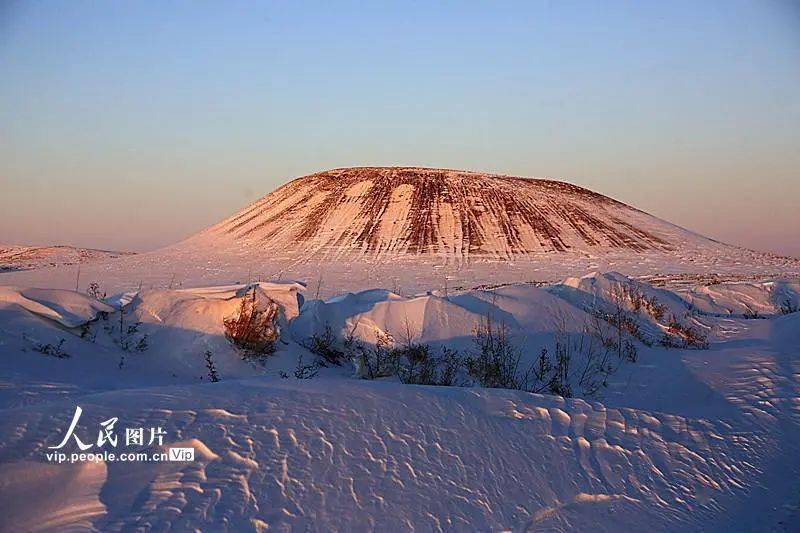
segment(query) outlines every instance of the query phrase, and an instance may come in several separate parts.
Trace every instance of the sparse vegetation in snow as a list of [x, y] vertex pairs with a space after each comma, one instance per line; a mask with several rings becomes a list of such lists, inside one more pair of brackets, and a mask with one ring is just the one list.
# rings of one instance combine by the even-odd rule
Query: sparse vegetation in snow
[[787, 299], [783, 300], [779, 308], [779, 312], [784, 315], [785, 315], [797, 312], [800, 310], [800, 305], [794, 304], [791, 300], [787, 298]]
[[205, 363], [207, 369], [208, 377], [211, 382], [219, 382], [220, 380], [213, 358], [213, 354], [210, 350], [206, 350], [204, 355]]
[[63, 348], [66, 339], [62, 338], [56, 343], [36, 343], [33, 348], [36, 351], [42, 354], [58, 358], [69, 358], [70, 356]]
[[256, 289], [254, 285], [251, 292], [242, 297], [238, 311], [234, 315], [224, 319], [223, 323], [226, 337], [229, 341], [242, 351], [242, 358], [246, 360], [263, 362], [263, 358], [275, 352], [275, 344], [279, 337], [280, 332], [278, 323], [279, 305], [268, 297], [264, 296], [265, 302], [258, 302]]
[[321, 334], [313, 333], [304, 343], [305, 347], [314, 354], [322, 358], [326, 364], [331, 364], [339, 367], [346, 358], [344, 350], [338, 346], [337, 338], [330, 325], [326, 323], [322, 333]]

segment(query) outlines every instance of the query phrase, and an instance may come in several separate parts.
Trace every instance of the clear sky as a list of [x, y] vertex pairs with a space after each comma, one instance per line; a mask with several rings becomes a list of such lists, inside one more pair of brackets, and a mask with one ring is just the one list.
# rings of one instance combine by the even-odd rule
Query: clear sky
[[128, 2], [0, 0], [0, 242], [73, 245], [144, 250], [174, 242], [228, 215], [292, 177], [334, 167], [364, 165], [421, 165], [559, 178], [597, 190], [693, 230], [735, 244], [800, 256], [800, 2], [793, 0], [522, 2]]

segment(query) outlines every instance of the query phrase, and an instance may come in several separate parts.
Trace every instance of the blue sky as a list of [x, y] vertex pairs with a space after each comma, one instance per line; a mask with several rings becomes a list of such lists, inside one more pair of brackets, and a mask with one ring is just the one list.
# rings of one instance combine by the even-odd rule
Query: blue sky
[[54, 1], [0, 2], [0, 242], [51, 243], [143, 250], [171, 243], [227, 215], [293, 177], [332, 167], [379, 164], [439, 166], [564, 179], [615, 197], [688, 228], [736, 244], [800, 256], [800, 3], [787, 1], [621, 2], [94, 2]]

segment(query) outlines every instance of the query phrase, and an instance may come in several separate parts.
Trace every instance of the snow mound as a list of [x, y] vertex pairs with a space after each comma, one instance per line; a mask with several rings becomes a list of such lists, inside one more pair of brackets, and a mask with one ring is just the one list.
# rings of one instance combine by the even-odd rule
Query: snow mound
[[562, 283], [543, 288], [527, 284], [512, 285], [492, 290], [475, 290], [445, 297], [431, 294], [407, 298], [385, 290], [374, 290], [352, 293], [325, 301], [316, 300], [308, 302], [290, 328], [294, 340], [301, 343], [313, 335], [319, 335], [329, 328], [340, 340], [349, 337], [373, 344], [379, 337], [387, 335], [397, 343], [445, 344], [454, 348], [467, 348], [473, 345], [476, 329], [490, 320], [497, 327], [506, 328], [513, 339], [528, 355], [552, 346], [555, 337], [567, 333], [582, 335], [589, 330], [606, 333], [615, 318], [615, 310], [618, 305], [627, 319], [635, 323], [634, 338], [650, 345], [662, 341], [669, 330], [674, 335], [675, 329], [704, 328], [691, 313], [688, 304], [675, 294], [612, 272], [591, 274], [580, 278], [569, 278]]
[[103, 299], [103, 303], [104, 302], [118, 310], [125, 307], [133, 301], [140, 291], [138, 289], [133, 291], [128, 291], [117, 294], [104, 298]]
[[585, 276], [567, 278], [561, 283], [547, 288], [549, 292], [572, 303], [590, 314], [603, 317], [612, 324], [630, 325], [631, 332], [641, 341], [651, 344], [663, 340], [666, 332], [676, 333], [681, 330], [682, 334], [697, 332], [696, 327], [703, 327], [693, 315], [687, 303], [676, 294], [667, 290], [655, 288], [648, 284], [635, 280], [616, 272], [599, 273], [595, 272]]
[[678, 316], [684, 314], [688, 308], [685, 302], [673, 292], [663, 289], [659, 289], [619, 273], [613, 272], [595, 272], [579, 277], [568, 277], [561, 283], [548, 288], [551, 293], [567, 300], [583, 308], [605, 307], [619, 299], [627, 306], [634, 305], [633, 300], [653, 299], [665, 307], [666, 312]]
[[510, 328], [524, 330], [528, 335], [552, 331], [559, 321], [571, 331], [577, 330], [586, 318], [586, 313], [544, 289], [527, 284], [516, 284], [489, 291], [485, 290], [470, 291], [450, 297], [450, 301], [481, 316], [491, 316], [493, 320], [502, 322]]
[[69, 328], [75, 328], [95, 319], [101, 311], [107, 313], [113, 312], [114, 308], [87, 295], [73, 291], [54, 289], [49, 289], [6, 287], [0, 287], [0, 308], [15, 306], [21, 307], [34, 314], [57, 322]]
[[686, 299], [692, 307], [706, 314], [723, 315], [752, 316], [756, 314], [761, 315], [772, 315], [780, 313], [782, 308], [790, 307], [796, 309], [800, 306], [800, 281], [773, 280], [775, 281], [755, 282], [722, 283], [697, 287], [691, 290], [685, 295]]
[[[797, 351], [800, 346], [800, 312], [795, 312], [784, 316], [780, 317], [775, 320], [772, 325], [774, 337], [777, 345], [788, 347], [788, 349]], [[800, 398], [798, 398], [798, 410], [800, 410]], [[798, 372], [798, 378], [800, 378], [800, 372]]]
[[307, 303], [302, 313], [291, 325], [292, 336], [300, 343], [314, 334], [319, 334], [329, 327], [340, 339], [351, 335], [360, 340], [374, 344], [379, 336], [387, 334], [397, 340], [411, 340], [417, 342], [430, 342], [450, 340], [468, 336], [480, 319], [479, 315], [439, 297], [430, 295], [409, 298], [405, 298], [389, 291], [372, 290], [359, 293], [352, 293], [326, 301], [316, 300]]
[[137, 343], [146, 338], [147, 349], [137, 359], [159, 360], [165, 369], [183, 375], [189, 372], [202, 375], [204, 371], [203, 355], [209, 350], [214, 356], [219, 371], [231, 377], [255, 375], [252, 366], [244, 362], [225, 336], [224, 319], [236, 315], [244, 298], [251, 298], [254, 293], [259, 306], [271, 302], [278, 304], [279, 310], [277, 321], [279, 330], [284, 331], [291, 320], [298, 316], [302, 301], [302, 285], [293, 282], [283, 283], [261, 283], [174, 290], [142, 290], [125, 309], [126, 316], [125, 321], [136, 329], [127, 342]]
[[[283, 332], [291, 319], [297, 316], [302, 302], [302, 285], [294, 283], [265, 283], [180, 290], [143, 290], [115, 300], [115, 307], [81, 294], [69, 291], [0, 287], [0, 373], [0, 405], [18, 405], [50, 398], [69, 396], [80, 390], [101, 390], [115, 384], [145, 383], [154, 384], [193, 382], [209, 379], [205, 352], [211, 352], [217, 371], [227, 379], [260, 375], [267, 371], [265, 366], [244, 360], [243, 355], [225, 336], [223, 320], [238, 313], [243, 298], [251, 298], [254, 290], [259, 304], [273, 302], [278, 305], [277, 328]], [[280, 353], [287, 343], [280, 341], [275, 346], [277, 352], [268, 357], [278, 363], [293, 357]], [[119, 302], [129, 300], [120, 311]], [[295, 359], [285, 365], [293, 369]]]
[[132, 301], [131, 313], [144, 322], [157, 322], [165, 326], [170, 326], [194, 331], [217, 334], [222, 332], [222, 320], [233, 313], [240, 305], [242, 298], [250, 297], [255, 293], [256, 301], [267, 300], [277, 303], [281, 308], [280, 320], [284, 325], [298, 315], [303, 302], [301, 291], [305, 288], [298, 283], [288, 282], [286, 283], [260, 283], [172, 290], [148, 290], [140, 292]]
[[431, 294], [406, 298], [386, 290], [370, 290], [346, 295], [325, 301], [317, 300], [308, 302], [300, 315], [291, 325], [292, 337], [301, 343], [312, 335], [322, 333], [328, 328], [341, 339], [351, 335], [356, 339], [374, 344], [379, 336], [387, 334], [396, 342], [412, 342], [463, 347], [470, 342], [479, 324], [488, 318], [509, 328], [511, 332], [530, 339], [540, 333], [554, 331], [556, 317], [565, 316], [569, 328], [585, 317], [583, 312], [543, 290], [529, 285], [517, 285], [490, 291], [476, 290], [449, 297], [438, 296]]
[[298, 315], [303, 304], [304, 300], [302, 293], [305, 289], [305, 285], [297, 282], [254, 282], [256, 283], [180, 289], [175, 293], [192, 295], [194, 297], [212, 300], [229, 300], [242, 298], [255, 289], [258, 296], [267, 297], [281, 306], [285, 320], [289, 321]]

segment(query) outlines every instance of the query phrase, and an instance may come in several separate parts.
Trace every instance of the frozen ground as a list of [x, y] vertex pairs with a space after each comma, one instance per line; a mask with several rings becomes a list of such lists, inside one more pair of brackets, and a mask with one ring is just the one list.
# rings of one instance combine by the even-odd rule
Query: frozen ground
[[[363, 261], [328, 261], [260, 253], [244, 245], [216, 252], [188, 247], [167, 248], [153, 252], [81, 264], [80, 285], [83, 291], [93, 281], [109, 293], [146, 288], [169, 288], [220, 285], [258, 281], [303, 280], [308, 284], [310, 293], [325, 297], [371, 288], [386, 288], [405, 295], [411, 295], [430, 290], [449, 291], [524, 282], [557, 282], [567, 276], [579, 276], [592, 271], [617, 271], [632, 277], [656, 278], [660, 283], [676, 282], [690, 287], [702, 280], [764, 280], [779, 277], [800, 279], [800, 259], [774, 256], [731, 247], [706, 253], [702, 250], [684, 249], [672, 253], [652, 252], [635, 253], [607, 251], [594, 256], [552, 253], [544, 254], [535, 259], [520, 259], [512, 261], [473, 260], [463, 264], [448, 264], [434, 256], [416, 256], [372, 263]], [[0, 285], [12, 285], [75, 289], [78, 265], [56, 267], [45, 266], [30, 270], [0, 273]]]
[[[800, 305], [799, 286], [793, 282], [728, 283], [674, 293], [613, 274], [596, 274], [541, 288], [526, 285], [406, 298], [390, 291], [373, 291], [302, 303], [302, 285], [260, 283], [254, 290], [281, 303], [279, 350], [263, 365], [244, 362], [222, 335], [222, 319], [234, 311], [249, 287], [229, 286], [182, 290], [148, 290], [103, 302], [69, 291], [4, 287], [0, 293], [0, 529], [12, 531], [52, 529], [135, 530], [406, 530], [793, 531], [800, 515], [800, 313], [780, 314], [781, 304]], [[647, 298], [656, 297], [671, 316], [708, 333], [709, 350], [668, 349], [639, 343], [639, 361], [625, 365], [596, 396], [569, 399], [510, 390], [402, 385], [394, 379], [369, 381], [352, 378], [352, 366], [322, 368], [314, 379], [296, 379], [292, 374], [299, 357], [314, 359], [299, 343], [325, 326], [368, 342], [380, 331], [399, 336], [410, 328], [418, 341], [467, 348], [476, 322], [489, 311], [509, 325], [514, 340], [530, 354], [554, 341], [554, 317], [566, 317], [567, 330], [577, 333], [590, 306], [607, 303], [618, 285], [634, 286]], [[194, 447], [196, 460], [187, 463], [47, 462], [45, 454], [62, 439], [77, 405], [84, 411], [75, 433], [90, 442], [101, 422], [117, 416], [119, 432], [126, 427], [160, 427], [167, 433], [162, 447]], [[644, 316], [640, 328], [649, 336], [665, 331], [668, 320]], [[221, 381], [209, 384], [203, 353], [212, 350]], [[747, 318], [756, 309], [764, 319]], [[121, 331], [119, 305], [125, 304]]]

